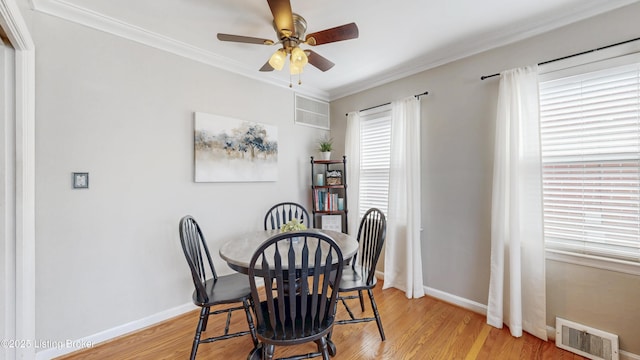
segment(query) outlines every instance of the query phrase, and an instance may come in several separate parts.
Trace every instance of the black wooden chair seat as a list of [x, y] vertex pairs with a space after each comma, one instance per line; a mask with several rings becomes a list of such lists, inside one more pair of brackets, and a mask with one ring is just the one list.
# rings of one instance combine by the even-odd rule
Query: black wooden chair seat
[[250, 293], [250, 289], [248, 276], [238, 273], [228, 275], [220, 276], [216, 279], [209, 279], [205, 281], [205, 291], [209, 299], [202, 299], [198, 290], [194, 290], [192, 297], [195, 305], [202, 306], [210, 306], [214, 305], [234, 303], [238, 302], [238, 299], [247, 298]]
[[373, 287], [377, 284], [377, 278], [374, 276], [371, 283], [367, 283], [368, 273], [365, 269], [353, 269], [349, 267], [345, 267], [343, 270], [343, 275], [339, 287], [340, 292], [363, 290]]

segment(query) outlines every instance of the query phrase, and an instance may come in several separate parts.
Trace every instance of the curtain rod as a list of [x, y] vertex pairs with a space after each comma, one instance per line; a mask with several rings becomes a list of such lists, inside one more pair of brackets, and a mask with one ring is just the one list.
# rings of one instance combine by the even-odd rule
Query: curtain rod
[[[359, 112], [360, 112], [377, 108], [383, 106], [391, 104], [389, 101], [388, 103], [386, 103], [374, 106], [364, 109], [359, 110]], [[415, 98], [418, 99], [422, 96], [428, 95], [428, 91], [426, 91], [423, 93], [414, 95]], [[344, 115], [347, 116], [348, 114], [348, 113]]]
[[[558, 58], [538, 63], [538, 65], [543, 65], [570, 58], [586, 54], [593, 52], [600, 51], [612, 47], [616, 46], [621, 45], [635, 41], [640, 40], [640, 37], [636, 38], [605, 46], [589, 50]], [[500, 73], [495, 73], [497, 74], [487, 75], [481, 76], [480, 80], [483, 80], [500, 75]]]

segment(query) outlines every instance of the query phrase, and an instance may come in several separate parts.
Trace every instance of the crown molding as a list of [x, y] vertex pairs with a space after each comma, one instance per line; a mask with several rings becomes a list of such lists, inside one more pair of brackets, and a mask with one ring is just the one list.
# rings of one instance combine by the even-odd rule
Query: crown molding
[[25, 22], [21, 15], [18, 7], [13, 0], [2, 0], [0, 3], [0, 24], [5, 31], [13, 47], [20, 51], [32, 51], [35, 47]]
[[[295, 88], [296, 92], [327, 101], [331, 101], [376, 87], [394, 81], [455, 61], [547, 32], [578, 21], [637, 2], [639, 0], [618, 0], [595, 4], [587, 4], [568, 15], [559, 17], [542, 17], [539, 21], [511, 27], [507, 34], [502, 30], [478, 35], [460, 42], [456, 45], [431, 52], [437, 55], [424, 57], [380, 73], [365, 80], [355, 82], [326, 91], [308, 87]], [[264, 73], [256, 74], [254, 69], [249, 69], [238, 62], [203, 49], [119, 20], [107, 16], [64, 0], [31, 0], [34, 10], [102, 31], [227, 71], [283, 88], [289, 88], [289, 82]]]
[[[32, 8], [39, 12], [53, 16], [145, 45], [161, 50], [195, 61], [262, 82], [289, 89], [290, 82], [262, 73], [257, 75], [254, 69], [249, 69], [238, 62], [218, 55], [206, 50], [148, 30], [144, 28], [119, 20], [63, 0], [31, 0]], [[295, 88], [296, 92], [327, 100], [329, 95], [326, 91], [307, 88]]]
[[365, 80], [352, 83], [333, 90], [329, 93], [332, 101], [420, 73], [449, 63], [500, 47], [515, 43], [568, 25], [604, 13], [638, 2], [638, 0], [617, 0], [599, 4], [587, 5], [575, 10], [572, 14], [559, 17], [542, 17], [538, 21], [525, 23], [510, 27], [508, 32], [501, 30], [477, 35], [460, 42], [455, 45], [432, 52], [433, 56], [426, 56], [384, 72]]

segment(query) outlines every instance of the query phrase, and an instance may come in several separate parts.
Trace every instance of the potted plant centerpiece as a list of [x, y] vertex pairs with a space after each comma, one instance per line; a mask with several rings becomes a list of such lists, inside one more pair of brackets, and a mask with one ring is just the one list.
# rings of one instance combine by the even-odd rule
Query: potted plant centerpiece
[[319, 141], [319, 146], [318, 150], [320, 151], [321, 159], [324, 160], [330, 160], [332, 148], [333, 148], [333, 142], [332, 138], [325, 137]]
[[[282, 225], [281, 229], [281, 232], [289, 232], [305, 230], [307, 229], [307, 226], [299, 221], [299, 219], [295, 218]], [[298, 241], [299, 239], [294, 237], [293, 241], [294, 243]]]

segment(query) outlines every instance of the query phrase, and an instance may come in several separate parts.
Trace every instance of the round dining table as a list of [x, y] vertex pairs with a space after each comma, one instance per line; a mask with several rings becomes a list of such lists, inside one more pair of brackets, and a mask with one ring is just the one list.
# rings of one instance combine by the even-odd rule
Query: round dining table
[[[231, 237], [223, 244], [219, 251], [220, 257], [234, 270], [244, 274], [248, 274], [249, 264], [254, 253], [262, 243], [271, 237], [280, 233], [280, 230], [260, 230], [239, 234]], [[330, 230], [310, 229], [305, 231], [317, 232], [326, 235], [333, 239], [341, 250], [344, 260], [349, 259], [354, 256], [358, 249], [358, 243], [356, 239], [348, 234]]]
[[[277, 230], [261, 230], [238, 234], [228, 239], [222, 246], [219, 251], [221, 258], [226, 261], [231, 268], [239, 273], [248, 274], [249, 265], [253, 255], [260, 245], [273, 236], [282, 232]], [[356, 239], [350, 235], [331, 230], [309, 229], [307, 231], [315, 232], [327, 235], [333, 239], [340, 249], [345, 260], [352, 258], [357, 252], [359, 245]], [[248, 360], [257, 360], [261, 359], [262, 349], [262, 343], [249, 352]], [[336, 351], [335, 345], [331, 339], [327, 339], [327, 344], [330, 354], [335, 355]], [[287, 261], [285, 257], [282, 261]], [[319, 353], [314, 355], [321, 355]]]

